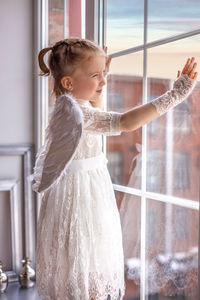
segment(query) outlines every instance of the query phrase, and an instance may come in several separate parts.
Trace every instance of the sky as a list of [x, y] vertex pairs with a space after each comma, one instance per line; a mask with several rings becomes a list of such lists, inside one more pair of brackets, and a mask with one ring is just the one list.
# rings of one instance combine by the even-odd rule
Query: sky
[[[150, 42], [195, 30], [200, 29], [200, 0], [148, 0], [148, 24], [147, 41]], [[144, 9], [142, 0], [107, 0], [107, 20], [106, 43], [108, 47], [108, 53], [112, 53], [143, 44], [143, 15]], [[187, 56], [195, 56], [200, 66], [200, 35], [196, 36], [154, 48], [148, 51], [148, 69], [149, 75], [171, 78], [177, 68], [180, 68], [184, 63]], [[138, 53], [124, 56], [113, 60], [111, 72], [114, 72], [140, 75], [142, 71], [142, 53]]]

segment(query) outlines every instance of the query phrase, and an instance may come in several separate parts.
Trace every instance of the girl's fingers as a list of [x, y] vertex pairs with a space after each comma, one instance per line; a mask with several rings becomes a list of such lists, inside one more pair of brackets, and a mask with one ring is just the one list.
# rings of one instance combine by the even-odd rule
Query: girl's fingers
[[[189, 78], [194, 79], [196, 79], [198, 74], [196, 71], [195, 73], [195, 71], [197, 64], [195, 61], [195, 58], [194, 57], [190, 58], [192, 59], [188, 58], [186, 63], [182, 71], [182, 74], [187, 74]], [[180, 71], [178, 71], [177, 76], [178, 78], [180, 75]]]
[[177, 73], [177, 78], [179, 78], [181, 73], [179, 69]]
[[110, 56], [108, 56], [106, 63], [107, 72], [109, 72], [109, 69], [112, 57]]
[[195, 58], [192, 58], [190, 64], [189, 63], [188, 67], [186, 71], [186, 74], [188, 74], [188, 77], [189, 75], [192, 71], [195, 64], [194, 59]]
[[184, 75], [190, 63], [190, 59], [189, 57], [182, 71], [182, 72]]
[[198, 63], [194, 63], [193, 67], [192, 68], [189, 72], [188, 75], [189, 77], [194, 75], [194, 72], [196, 68], [197, 64]]
[[110, 64], [112, 57], [110, 56], [108, 56], [106, 64], [109, 65], [110, 65]]
[[194, 60], [195, 60], [193, 56], [192, 58], [187, 60], [186, 64], [183, 69], [182, 73], [184, 74], [188, 74], [191, 70], [192, 69], [194, 64]]
[[198, 75], [198, 74], [199, 73], [195, 72], [192, 78], [190, 77], [192, 79], [196, 80]]
[[[110, 56], [106, 56], [106, 71], [109, 72], [109, 69], [112, 57]], [[107, 54], [107, 51], [108, 47], [104, 45], [103, 44], [103, 49], [106, 54]]]
[[107, 54], [107, 46], [103, 45], [103, 49], [106, 54]]

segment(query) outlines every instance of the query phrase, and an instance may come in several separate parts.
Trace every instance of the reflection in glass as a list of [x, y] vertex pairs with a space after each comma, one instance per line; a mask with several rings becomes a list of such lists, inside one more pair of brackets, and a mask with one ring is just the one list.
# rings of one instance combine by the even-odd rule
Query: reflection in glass
[[[137, 54], [133, 54], [113, 59], [111, 65], [111, 73], [108, 77], [107, 86], [107, 110], [109, 111], [124, 112], [141, 104], [142, 100], [142, 52]], [[140, 188], [141, 178], [141, 138], [142, 140], [141, 129], [131, 132], [124, 132], [119, 136], [107, 137], [107, 148], [108, 166], [113, 183], [124, 185], [128, 185], [135, 188]], [[126, 68], [127, 63], [132, 65], [132, 72], [127, 73]]]
[[189, 96], [189, 98], [183, 102], [179, 105], [177, 107], [175, 111], [174, 125], [174, 129], [176, 132], [176, 134], [183, 134], [181, 135], [187, 134], [185, 135], [190, 134], [190, 129], [191, 123], [190, 125], [191, 117], [191, 101], [192, 101]]
[[123, 242], [124, 253], [125, 269], [125, 276], [126, 290], [124, 300], [133, 299], [140, 299], [140, 240], [141, 208], [141, 201], [140, 197], [124, 193], [119, 192], [115, 192], [116, 194], [117, 202], [121, 204], [119, 205], [120, 209], [120, 215], [122, 228]]
[[165, 165], [164, 152], [163, 150], [156, 149], [152, 149], [147, 152], [147, 191], [154, 192], [164, 193], [165, 192], [163, 183], [165, 180], [165, 172], [164, 174], [165, 169]]
[[152, 200], [147, 200], [146, 227], [146, 238], [147, 242], [146, 249], [146, 257], [147, 267], [146, 271], [147, 285], [147, 293], [151, 300], [150, 295], [154, 295], [155, 299], [186, 299], [197, 300], [198, 278], [198, 210], [196, 210]]
[[[146, 294], [149, 300], [155, 299], [156, 300], [171, 299], [175, 300], [180, 299], [197, 300], [198, 278], [198, 232], [199, 214], [198, 209], [192, 209], [179, 205], [147, 199], [146, 216], [146, 244], [145, 248], [146, 258]], [[115, 192], [120, 214], [122, 230], [125, 266], [126, 289], [125, 300], [132, 299], [140, 299], [141, 261], [140, 257], [141, 231], [141, 199], [136, 196], [119, 192]]]
[[199, 1], [193, 0], [175, 0], [177, 1], [169, 0], [155, 0], [149, 1], [148, 10], [148, 41], [152, 41], [165, 38], [179, 34], [199, 29], [199, 25], [200, 5]]

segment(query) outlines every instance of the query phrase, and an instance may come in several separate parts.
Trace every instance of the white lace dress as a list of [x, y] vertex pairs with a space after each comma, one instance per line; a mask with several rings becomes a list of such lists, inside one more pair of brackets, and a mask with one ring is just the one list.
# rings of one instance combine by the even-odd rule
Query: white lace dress
[[84, 130], [74, 158], [67, 171], [56, 186], [49, 189], [43, 194], [39, 218], [37, 226], [36, 272], [38, 294], [45, 300], [118, 300], [123, 298], [125, 286], [124, 279], [124, 262], [120, 219], [112, 184], [107, 168], [107, 160], [102, 151], [102, 134], [111, 135], [120, 135], [119, 124], [121, 114], [113, 112], [104, 112], [92, 107], [89, 101], [79, 102], [84, 118]]

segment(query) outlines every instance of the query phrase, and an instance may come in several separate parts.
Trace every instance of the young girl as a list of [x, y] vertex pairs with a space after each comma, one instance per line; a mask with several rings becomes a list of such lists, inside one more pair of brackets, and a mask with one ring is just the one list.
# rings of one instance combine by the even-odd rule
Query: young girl
[[[153, 120], [169, 110], [188, 97], [194, 87], [197, 75], [195, 71], [196, 65], [194, 58], [188, 60], [182, 72], [178, 72], [178, 78], [174, 83], [174, 88], [151, 102], [123, 113], [101, 111], [102, 88], [105, 84], [106, 54], [100, 47], [91, 41], [73, 38], [63, 40], [48, 48], [41, 50], [39, 54], [39, 64], [43, 75], [52, 75], [54, 79], [54, 91], [56, 95], [56, 99], [45, 134], [45, 143], [37, 153], [33, 177], [35, 181], [33, 187], [34, 191], [43, 193], [37, 229], [36, 267], [37, 288], [42, 300], [117, 300], [122, 299], [125, 291], [124, 276], [124, 263], [120, 219], [111, 180], [107, 168], [107, 160], [102, 151], [102, 140], [101, 135], [120, 135], [122, 131], [132, 131]], [[44, 64], [43, 57], [49, 51], [49, 68]], [[107, 59], [107, 68], [110, 63]]]

